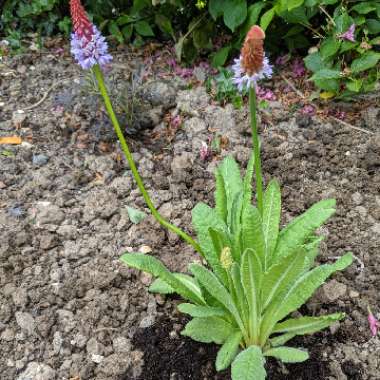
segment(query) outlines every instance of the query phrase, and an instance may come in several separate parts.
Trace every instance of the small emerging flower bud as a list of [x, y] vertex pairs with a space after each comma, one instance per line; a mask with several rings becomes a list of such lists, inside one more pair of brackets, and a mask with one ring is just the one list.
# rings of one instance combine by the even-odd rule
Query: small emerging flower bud
[[233, 263], [233, 261], [231, 253], [231, 249], [228, 247], [224, 247], [221, 253], [220, 260], [222, 266], [225, 270], [229, 270], [229, 269]]
[[371, 332], [373, 336], [376, 336], [380, 327], [380, 323], [375, 317], [372, 313], [371, 309], [368, 306], [368, 320]]

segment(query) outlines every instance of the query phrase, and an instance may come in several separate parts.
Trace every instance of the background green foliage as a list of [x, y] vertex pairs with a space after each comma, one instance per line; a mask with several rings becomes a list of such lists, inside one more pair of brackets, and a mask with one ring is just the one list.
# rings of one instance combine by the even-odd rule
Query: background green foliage
[[[284, 50], [295, 51], [304, 55], [307, 68], [313, 73], [312, 80], [321, 90], [344, 96], [348, 96], [363, 91], [373, 90], [379, 77], [378, 63], [380, 59], [380, 2], [376, 0], [368, 1], [354, 0], [210, 0], [201, 2], [194, 0], [84, 0], [83, 2], [90, 15], [103, 31], [111, 35], [120, 43], [128, 42], [140, 47], [147, 38], [170, 39], [175, 41], [177, 58], [190, 62], [200, 56], [208, 56], [215, 67], [223, 66], [230, 58], [238, 53], [245, 35], [252, 24], [260, 24], [267, 33], [266, 44], [270, 53], [277, 54]], [[0, 21], [0, 34], [6, 36], [13, 48], [20, 48], [20, 41], [25, 33], [32, 31], [44, 36], [59, 32], [70, 33], [70, 21], [68, 17], [68, 1], [52, 0], [5, 0]], [[355, 43], [343, 40], [339, 36], [346, 31], [352, 24], [356, 24]]]

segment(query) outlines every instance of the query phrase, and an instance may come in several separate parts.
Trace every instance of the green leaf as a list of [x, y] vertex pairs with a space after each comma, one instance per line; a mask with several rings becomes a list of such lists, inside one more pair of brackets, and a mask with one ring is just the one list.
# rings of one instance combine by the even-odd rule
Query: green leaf
[[280, 187], [277, 181], [273, 180], [269, 183], [264, 194], [263, 205], [263, 216], [262, 229], [265, 243], [266, 251], [265, 255], [267, 262], [271, 263], [270, 262], [275, 249], [279, 232], [279, 228], [281, 211], [281, 192]]
[[153, 293], [166, 294], [171, 294], [175, 293], [175, 290], [173, 288], [160, 278], [156, 278], [150, 286], [149, 289], [149, 291]]
[[244, 22], [247, 16], [247, 0], [229, 0], [225, 2], [224, 15], [224, 22], [227, 27], [233, 32], [237, 29], [236, 28]]
[[175, 49], [176, 57], [178, 62], [181, 62], [183, 51], [184, 44], [185, 40], [185, 36], [181, 36], [183, 37], [180, 37], [175, 45]]
[[130, 16], [125, 14], [125, 15], [120, 16], [116, 21], [116, 23], [120, 26], [125, 25], [125, 24], [133, 22], [135, 20]]
[[223, 234], [223, 236], [227, 236], [227, 228], [225, 224], [218, 214], [216, 210], [203, 203], [198, 203], [192, 211], [192, 223], [197, 234], [198, 240], [207, 261], [221, 280], [226, 284], [226, 275], [223, 268], [221, 266], [219, 259], [220, 252], [216, 252], [213, 240], [209, 232], [210, 228]]
[[265, 266], [265, 253], [266, 249], [263, 230], [261, 215], [257, 208], [251, 205], [245, 207], [243, 211], [242, 218], [242, 240], [243, 252], [247, 249], [251, 249], [255, 251], [261, 262], [264, 268]]
[[323, 80], [315, 80], [314, 82], [317, 87], [323, 90], [328, 91], [335, 93], [336, 93], [339, 91], [340, 87], [340, 81], [337, 79], [327, 79]]
[[154, 33], [151, 27], [148, 22], [144, 21], [140, 21], [136, 23], [135, 24], [135, 28], [138, 34], [144, 37], [149, 37], [154, 36]]
[[232, 213], [231, 212], [232, 205], [237, 193], [241, 192], [243, 189], [243, 183], [241, 178], [240, 171], [239, 167], [235, 160], [232, 156], [227, 156], [219, 166], [218, 169], [219, 172], [222, 176], [224, 180], [224, 183], [227, 201], [227, 206], [228, 214]]
[[266, 376], [266, 372], [264, 366], [265, 360], [261, 350], [258, 346], [251, 346], [238, 354], [233, 362], [231, 370], [232, 380], [265, 380]]
[[260, 27], [265, 31], [273, 19], [275, 14], [275, 7], [274, 7], [269, 10], [265, 12], [262, 16], [260, 20]]
[[275, 333], [289, 333], [295, 335], [299, 335], [312, 334], [330, 326], [332, 324], [344, 318], [346, 314], [342, 313], [337, 313], [318, 317], [300, 317], [302, 318], [289, 319], [283, 322], [276, 324], [272, 332]]
[[367, 19], [366, 22], [369, 33], [370, 34], [379, 34], [380, 32], [380, 21], [375, 19]]
[[229, 0], [210, 0], [208, 6], [209, 12], [213, 19], [216, 20], [216, 19], [224, 14], [224, 11], [226, 3]]
[[203, 318], [208, 317], [225, 317], [226, 313], [223, 309], [215, 307], [207, 306], [196, 305], [188, 303], [183, 303], [177, 306], [178, 310], [182, 313], [190, 315], [192, 317], [199, 317]]
[[331, 199], [332, 200], [322, 200], [311, 207], [301, 215], [296, 218], [285, 228], [280, 232], [276, 249], [275, 254], [276, 259], [291, 254], [304, 243], [307, 238], [311, 234], [325, 222], [335, 211], [335, 200]]
[[220, 49], [213, 55], [211, 63], [214, 68], [217, 68], [223, 66], [226, 62], [228, 58], [228, 56], [232, 48], [230, 45], [229, 45]]
[[225, 342], [229, 335], [234, 332], [234, 328], [232, 325], [221, 318], [217, 317], [209, 317], [205, 318], [195, 318], [186, 324], [185, 328], [180, 334], [191, 338], [196, 341], [204, 343], [212, 343], [221, 344]]
[[380, 53], [369, 51], [362, 55], [361, 57], [354, 60], [351, 65], [351, 69], [353, 73], [356, 73], [364, 71], [369, 69], [377, 65], [377, 64], [380, 59]]
[[361, 3], [356, 5], [351, 8], [351, 11], [355, 11], [360, 14], [366, 14], [376, 10], [376, 6], [372, 3], [374, 2], [363, 2]]
[[325, 67], [325, 65], [319, 52], [315, 52], [315, 53], [310, 54], [305, 58], [304, 59], [305, 65], [307, 69], [313, 72], [315, 72], [319, 71]]
[[240, 265], [234, 261], [230, 269], [230, 274], [232, 281], [230, 287], [233, 297], [235, 303], [238, 307], [241, 316], [244, 321], [247, 321], [249, 317], [249, 309], [247, 301], [241, 279]]
[[217, 371], [221, 371], [229, 367], [229, 366], [235, 358], [238, 352], [240, 343], [243, 337], [241, 331], [237, 331], [230, 335], [225, 342], [218, 352], [216, 360], [216, 367]]
[[295, 282], [302, 273], [304, 268], [304, 250], [300, 249], [299, 251], [287, 256], [283, 257], [281, 261], [277, 264], [272, 266], [268, 272], [264, 274], [263, 282], [262, 297], [263, 311], [267, 308], [273, 300], [275, 302], [282, 298], [291, 285]]
[[351, 252], [339, 258], [334, 264], [328, 264], [322, 265], [306, 273], [298, 279], [281, 299], [276, 298], [277, 302], [272, 302], [266, 311], [262, 322], [261, 335], [261, 340], [264, 341], [269, 337], [275, 324], [289, 314], [297, 309], [307, 301], [318, 287], [322, 285], [330, 275], [339, 270], [343, 270], [352, 263], [353, 258]]
[[133, 24], [128, 24], [122, 28], [122, 33], [126, 41], [130, 40], [131, 37], [133, 32]]
[[242, 34], [245, 36], [253, 25], [256, 25], [260, 14], [265, 5], [265, 2], [261, 1], [257, 2], [256, 2], [248, 7], [247, 18], [245, 22], [244, 26], [242, 29]]
[[281, 346], [283, 347], [278, 347], [267, 350], [264, 354], [264, 356], [269, 356], [274, 357], [280, 360], [285, 363], [297, 363], [305, 361], [309, 358], [309, 355], [306, 351], [298, 349], [291, 347]]
[[322, 44], [320, 50], [321, 55], [324, 60], [326, 60], [335, 55], [339, 50], [342, 42], [334, 37], [330, 37], [325, 40]]
[[168, 19], [165, 15], [158, 13], [156, 13], [155, 17], [155, 21], [156, 25], [160, 28], [161, 31], [173, 37], [174, 40], [174, 32], [170, 19]]
[[363, 80], [361, 79], [353, 79], [346, 83], [347, 88], [351, 91], [356, 92], [360, 92], [361, 89], [363, 84]]
[[337, 70], [327, 69], [322, 69], [318, 71], [309, 79], [316, 81], [317, 80], [325, 80], [338, 79], [342, 77], [342, 76], [341, 72]]
[[119, 43], [123, 43], [124, 42], [124, 38], [122, 33], [119, 27], [115, 21], [111, 21], [108, 26], [108, 29], [111, 34], [116, 38]]
[[287, 7], [288, 11], [291, 11], [292, 9], [300, 7], [304, 2], [304, 0], [288, 0], [287, 3]]
[[[261, 314], [260, 305], [260, 294], [262, 279], [262, 269], [260, 260], [257, 255], [256, 252], [248, 248], [244, 253], [242, 257], [241, 266], [241, 282], [243, 286], [246, 298], [248, 302], [249, 308], [250, 327], [250, 331], [254, 331], [254, 335], [258, 332], [259, 328], [259, 315]], [[255, 335], [253, 338], [257, 338]]]
[[133, 208], [129, 206], [126, 206], [127, 211], [129, 218], [132, 223], [137, 224], [144, 220], [146, 216], [147, 215], [143, 212], [139, 210]]
[[198, 294], [188, 285], [184, 282], [179, 280], [158, 260], [154, 257], [138, 253], [129, 253], [125, 254], [121, 257], [121, 261], [127, 265], [149, 273], [156, 277], [159, 277], [175, 290], [175, 292], [182, 296], [182, 297], [191, 301], [197, 304], [206, 304], [202, 297]]
[[190, 270], [201, 285], [220, 303], [231, 313], [240, 329], [240, 330], [244, 331], [244, 326], [240, 316], [237, 308], [231, 296], [225, 287], [223, 286], [215, 275], [202, 266], [197, 264], [190, 264]]
[[276, 347], [284, 345], [287, 342], [296, 336], [296, 334], [288, 333], [286, 333], [269, 339], [270, 346], [272, 347]]

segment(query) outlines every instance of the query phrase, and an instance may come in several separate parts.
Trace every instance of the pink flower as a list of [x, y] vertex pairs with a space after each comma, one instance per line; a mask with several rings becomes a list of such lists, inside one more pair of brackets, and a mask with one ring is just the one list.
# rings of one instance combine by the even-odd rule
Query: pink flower
[[211, 157], [211, 150], [209, 148], [208, 144], [206, 142], [202, 141], [202, 145], [200, 149], [200, 158], [205, 161], [209, 158]]
[[297, 78], [303, 77], [306, 73], [306, 69], [305, 69], [303, 61], [300, 59], [296, 59], [293, 61], [292, 68], [293, 76]]
[[279, 66], [283, 66], [284, 65], [289, 61], [290, 57], [289, 53], [284, 55], [280, 56], [276, 59], [275, 64]]
[[346, 32], [338, 36], [340, 39], [349, 41], [354, 42], [355, 42], [355, 34], [354, 36], [355, 30], [355, 24], [352, 24]]
[[178, 128], [181, 126], [182, 122], [182, 120], [180, 115], [178, 115], [173, 118], [172, 118], [170, 123], [172, 127], [177, 129]]
[[310, 115], [311, 116], [315, 114], [315, 110], [314, 106], [310, 105], [306, 105], [301, 109], [301, 113], [306, 115]]
[[267, 100], [272, 101], [276, 100], [276, 97], [272, 91], [268, 89], [263, 88], [259, 86], [258, 85], [256, 89], [257, 97], [261, 100]]
[[372, 313], [370, 308], [368, 306], [368, 320], [371, 332], [373, 336], [376, 336], [380, 327], [380, 323], [375, 317]]

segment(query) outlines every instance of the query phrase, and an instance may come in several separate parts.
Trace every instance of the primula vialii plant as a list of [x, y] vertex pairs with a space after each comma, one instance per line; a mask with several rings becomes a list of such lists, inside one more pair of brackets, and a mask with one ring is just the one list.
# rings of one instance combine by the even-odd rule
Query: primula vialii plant
[[[150, 287], [150, 291], [165, 294], [177, 293], [186, 301], [177, 308], [192, 318], [181, 333], [201, 342], [221, 344], [216, 360], [216, 370], [221, 371], [231, 366], [233, 380], [260, 380], [266, 378], [265, 358], [270, 356], [286, 362], [303, 362], [309, 357], [306, 351], [284, 345], [296, 335], [310, 334], [325, 328], [344, 317], [343, 313], [312, 317], [305, 316], [294, 318], [290, 315], [306, 302], [320, 285], [336, 271], [345, 269], [353, 261], [350, 253], [343, 256], [334, 263], [317, 266], [315, 261], [322, 238], [315, 235], [315, 231], [335, 212], [335, 200], [321, 200], [280, 231], [281, 198], [280, 187], [274, 179], [263, 189], [256, 115], [256, 100], [255, 91], [256, 81], [271, 76], [272, 69], [265, 55], [263, 46], [265, 34], [258, 26], [252, 27], [245, 40], [240, 57], [234, 65], [235, 81], [240, 89], [249, 88], [253, 152], [243, 179], [236, 161], [231, 157], [225, 158], [215, 172], [216, 184], [214, 209], [203, 203], [197, 204], [192, 213], [193, 226], [197, 234], [197, 242], [184, 232], [163, 219], [154, 206], [146, 192], [116, 118], [104, 83], [101, 67], [110, 62], [106, 43], [97, 30], [89, 21], [79, 1], [71, 0], [74, 31], [72, 41], [72, 50], [78, 63], [85, 69], [92, 69], [98, 81], [99, 89], [121, 145], [139, 188], [151, 212], [163, 226], [175, 232], [191, 245], [202, 256], [204, 265], [191, 264], [189, 270], [190, 274], [172, 273], [154, 257], [139, 253], [124, 254], [121, 259], [125, 264], [152, 274], [156, 279]], [[252, 203], [252, 180], [255, 172], [256, 206]]]

